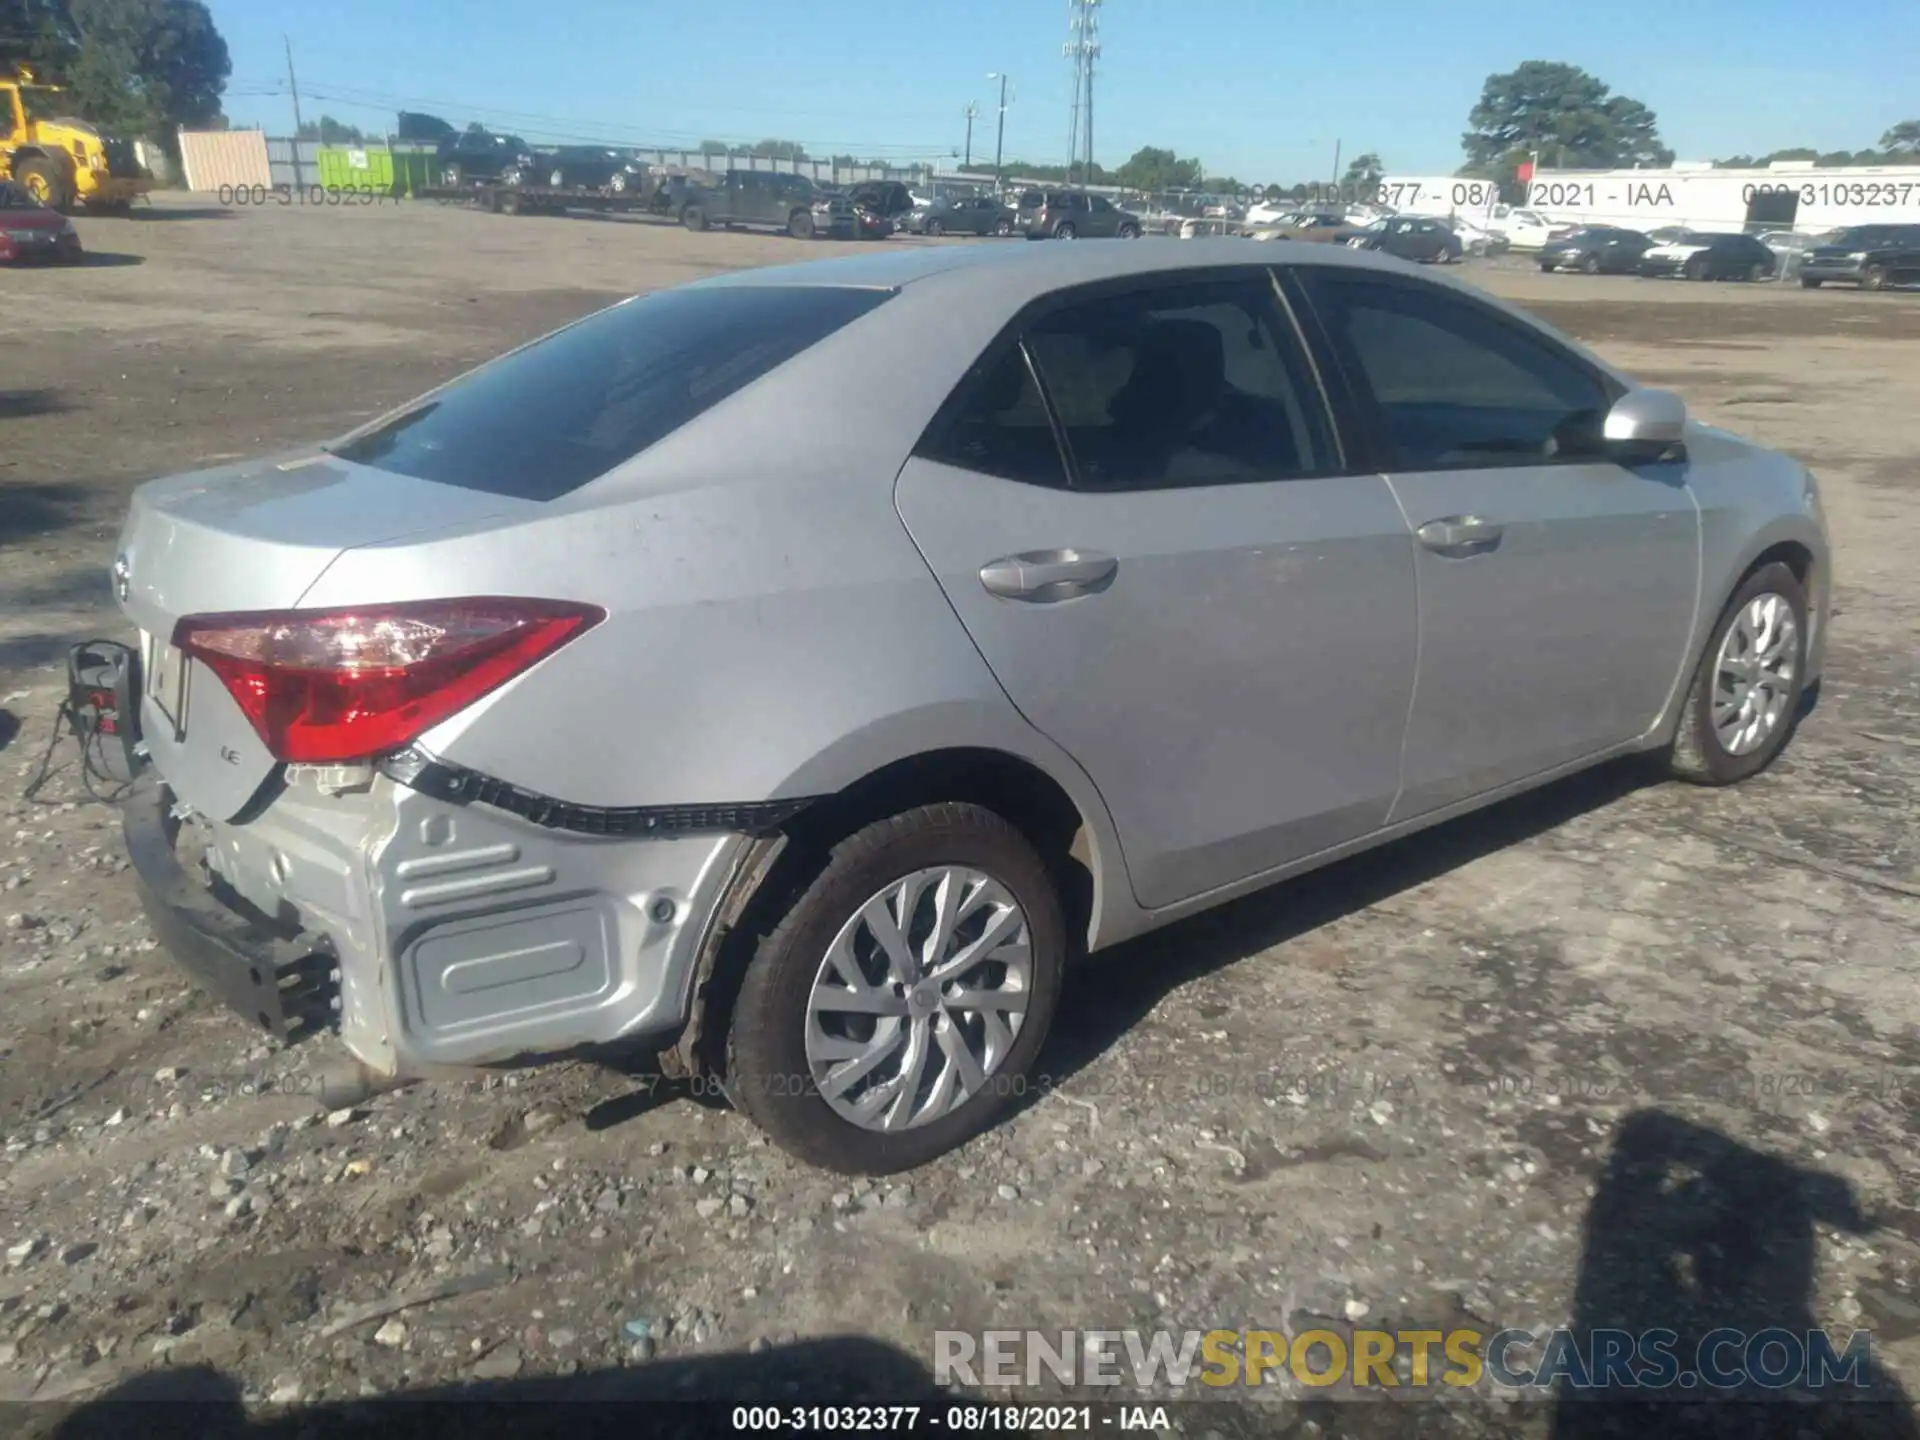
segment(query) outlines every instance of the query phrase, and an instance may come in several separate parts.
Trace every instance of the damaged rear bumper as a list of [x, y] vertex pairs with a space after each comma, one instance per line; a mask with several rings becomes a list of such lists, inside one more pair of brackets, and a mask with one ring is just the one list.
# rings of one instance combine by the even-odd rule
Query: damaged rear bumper
[[373, 1075], [397, 1079], [552, 1055], [630, 1040], [666, 1043], [685, 1030], [709, 935], [764, 839], [720, 828], [736, 816], [728, 806], [690, 813], [711, 829], [671, 836], [558, 829], [552, 805], [517, 814], [519, 795], [495, 785], [438, 786], [423, 772], [421, 790], [381, 774], [345, 791], [291, 769], [242, 818], [226, 823], [193, 816], [150, 766], [139, 789], [124, 805], [125, 842], [147, 913], [162, 944], [205, 991], [272, 1034], [295, 1040], [317, 1028], [335, 1028], [348, 1053]]
[[174, 796], [164, 784], [148, 781], [123, 803], [123, 837], [143, 906], [158, 939], [187, 973], [216, 999], [275, 1035], [292, 1038], [335, 1022], [339, 1006], [339, 972], [329, 946], [297, 933], [291, 935], [224, 902], [189, 873], [176, 854], [180, 822], [173, 817]]

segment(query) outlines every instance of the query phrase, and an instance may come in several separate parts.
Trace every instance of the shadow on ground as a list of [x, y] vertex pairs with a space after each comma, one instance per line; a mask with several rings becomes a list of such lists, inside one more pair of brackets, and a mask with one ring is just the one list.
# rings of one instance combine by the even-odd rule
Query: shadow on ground
[[[917, 1406], [929, 1422], [955, 1397], [935, 1385], [926, 1366], [905, 1352], [872, 1339], [851, 1337], [803, 1342], [757, 1354], [727, 1354], [641, 1364], [572, 1376], [464, 1384], [403, 1392], [380, 1400], [289, 1407], [248, 1416], [237, 1384], [208, 1368], [156, 1371], [127, 1381], [100, 1398], [57, 1414], [48, 1406], [34, 1435], [49, 1440], [174, 1440], [289, 1440], [345, 1434], [424, 1437], [493, 1435], [579, 1437], [595, 1433], [635, 1438], [742, 1434], [733, 1423], [735, 1406], [857, 1405]], [[944, 1433], [944, 1425], [929, 1424], [909, 1433]], [[897, 1434], [904, 1429], [882, 1423], [874, 1428]]]
[[[1797, 1166], [1667, 1112], [1643, 1109], [1623, 1119], [1587, 1216], [1572, 1326], [1579, 1352], [1591, 1363], [1612, 1336], [1615, 1350], [1635, 1346], [1608, 1375], [1563, 1376], [1553, 1440], [1708, 1436], [1855, 1437], [1859, 1440], [1913, 1440], [1920, 1430], [1900, 1383], [1873, 1361], [1869, 1341], [1851, 1354], [1848, 1332], [1819, 1336], [1814, 1313], [1818, 1225], [1860, 1236], [1876, 1229], [1843, 1179]], [[1660, 1400], [1621, 1404], [1623, 1366], [1644, 1376], [1642, 1345], [1662, 1332], [1679, 1372]], [[1683, 1377], [1697, 1364], [1716, 1386], [1746, 1374], [1750, 1383], [1716, 1391], [1716, 1403], [1702, 1405], [1701, 1383], [1689, 1387]], [[1807, 1367], [1824, 1342], [1838, 1358], [1825, 1385], [1805, 1384]]]
[[40, 388], [25, 390], [0, 390], [0, 420], [28, 418], [36, 416], [66, 413], [78, 408], [58, 388]]
[[182, 206], [178, 207], [140, 207], [131, 211], [123, 218], [144, 223], [183, 220], [234, 219], [235, 211], [231, 208], [215, 206]]
[[[9, 483], [0, 482], [0, 546], [65, 529], [79, 520], [88, 498], [85, 488], [73, 483], [18, 482]], [[0, 418], [10, 418], [4, 410], [0, 408]], [[29, 413], [53, 413], [48, 410]]]
[[[1484, 856], [1526, 841], [1642, 789], [1656, 773], [1641, 759], [1606, 765], [1299, 877], [1099, 954], [1096, 961], [1071, 972], [1038, 1070], [1062, 1080], [1091, 1063], [1150, 1014], [1166, 995], [1186, 984], [1421, 885]], [[1284, 952], [1265, 962], [1286, 965]]]

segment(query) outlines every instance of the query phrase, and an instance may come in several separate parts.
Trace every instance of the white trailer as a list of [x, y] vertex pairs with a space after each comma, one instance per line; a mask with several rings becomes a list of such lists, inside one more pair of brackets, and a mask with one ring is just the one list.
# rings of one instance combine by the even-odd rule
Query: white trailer
[[1735, 231], [1750, 227], [1818, 233], [1849, 225], [1920, 222], [1920, 165], [1819, 168], [1807, 162], [1778, 162], [1763, 169], [1720, 169], [1705, 165], [1681, 165], [1666, 169], [1537, 171], [1528, 188], [1527, 206], [1559, 222], [1615, 225], [1645, 231], [1676, 225], [1710, 231]]

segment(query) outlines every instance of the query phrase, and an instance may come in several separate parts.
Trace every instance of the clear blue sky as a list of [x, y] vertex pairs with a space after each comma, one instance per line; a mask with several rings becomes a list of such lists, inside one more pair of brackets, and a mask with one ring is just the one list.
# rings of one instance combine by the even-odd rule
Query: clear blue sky
[[[1095, 100], [1096, 160], [1112, 166], [1146, 143], [1202, 158], [1209, 172], [1261, 183], [1315, 178], [1329, 171], [1336, 139], [1347, 157], [1371, 149], [1399, 174], [1452, 172], [1462, 161], [1458, 138], [1486, 76], [1531, 58], [1573, 62], [1656, 110], [1664, 140], [1688, 160], [1807, 144], [1824, 150], [1870, 147], [1893, 122], [1920, 116], [1920, 5], [1911, 0], [1606, 0], [1598, 5], [1499, 0], [1107, 0]], [[738, 0], [710, 5], [604, 0], [209, 0], [234, 59], [226, 112], [237, 123], [291, 129], [282, 35], [292, 37], [307, 119], [324, 112], [368, 128], [388, 129], [399, 103], [541, 140], [571, 138], [691, 145], [702, 139], [799, 139], [813, 152], [932, 159], [962, 147], [967, 102], [979, 102], [973, 158], [992, 162], [998, 70], [1015, 77], [1006, 135], [1007, 157], [1051, 162], [1064, 158], [1071, 81], [1065, 0], [811, 0]]]

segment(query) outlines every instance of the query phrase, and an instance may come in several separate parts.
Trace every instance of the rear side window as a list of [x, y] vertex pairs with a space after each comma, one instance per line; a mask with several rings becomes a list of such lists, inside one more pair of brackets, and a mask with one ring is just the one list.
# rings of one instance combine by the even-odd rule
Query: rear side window
[[623, 303], [481, 368], [425, 403], [336, 449], [348, 461], [426, 480], [523, 499], [547, 500], [564, 495], [605, 474], [721, 401], [883, 303], [891, 292], [833, 287], [741, 286], [667, 291]]
[[1041, 395], [1022, 349], [1016, 345], [1002, 348], [997, 355], [976, 365], [959, 392], [960, 402], [944, 425], [937, 421], [918, 453], [926, 458], [981, 474], [1024, 483], [1059, 487], [1067, 484], [1067, 474], [1046, 403]]
[[1025, 339], [1069, 447], [1078, 486], [1098, 490], [1140, 490], [1279, 480], [1329, 472], [1338, 464], [1315, 385], [1278, 317], [1265, 275], [1255, 280], [1179, 285], [1091, 300], [1050, 313], [1032, 328]]

